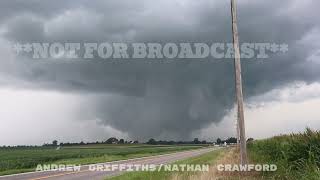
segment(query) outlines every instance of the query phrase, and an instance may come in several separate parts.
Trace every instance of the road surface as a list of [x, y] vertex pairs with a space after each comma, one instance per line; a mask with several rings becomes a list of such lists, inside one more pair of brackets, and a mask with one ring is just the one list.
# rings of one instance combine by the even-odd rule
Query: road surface
[[202, 149], [187, 151], [173, 153], [148, 157], [138, 158], [126, 160], [116, 161], [91, 165], [84, 165], [80, 167], [80, 170], [76, 171], [49, 171], [35, 172], [16, 174], [14, 175], [0, 176], [0, 180], [90, 180], [101, 180], [109, 176], [113, 176], [121, 174], [127, 171], [122, 171], [116, 170], [112, 171], [104, 169], [103, 171], [92, 170], [92, 167], [97, 167], [100, 165], [104, 167], [110, 167], [113, 165], [119, 166], [119, 164], [126, 165], [137, 165], [148, 164], [148, 165], [152, 164], [156, 165], [165, 164], [171, 163], [175, 161], [197, 156], [217, 149], [215, 148], [202, 148]]

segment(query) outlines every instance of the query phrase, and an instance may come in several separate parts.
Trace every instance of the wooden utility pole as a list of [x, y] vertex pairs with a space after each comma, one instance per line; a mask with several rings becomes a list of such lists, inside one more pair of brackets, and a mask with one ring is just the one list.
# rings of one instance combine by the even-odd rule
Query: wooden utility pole
[[237, 103], [238, 117], [238, 125], [240, 140], [240, 160], [242, 165], [248, 164], [247, 163], [247, 156], [246, 141], [245, 130], [244, 117], [243, 100], [242, 85], [241, 70], [240, 51], [238, 34], [237, 21], [237, 17], [236, 0], [231, 0], [231, 6], [232, 22], [233, 42], [234, 52], [235, 56], [234, 60], [235, 76], [236, 99]]
[[239, 124], [238, 126], [239, 122], [239, 116], [240, 118], [239, 114], [239, 110], [237, 109], [236, 125], [237, 137], [237, 144], [239, 148], [240, 142], [240, 135]]

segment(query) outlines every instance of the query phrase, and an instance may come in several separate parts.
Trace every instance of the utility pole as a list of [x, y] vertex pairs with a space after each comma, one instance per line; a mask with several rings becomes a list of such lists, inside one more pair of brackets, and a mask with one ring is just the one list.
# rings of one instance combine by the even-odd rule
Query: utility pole
[[244, 115], [243, 100], [242, 85], [241, 70], [240, 51], [238, 34], [237, 21], [237, 17], [236, 0], [231, 0], [231, 6], [232, 22], [233, 42], [234, 52], [235, 56], [234, 58], [235, 78], [236, 98], [237, 103], [238, 117], [238, 125], [240, 140], [240, 161], [242, 165], [248, 164], [247, 159], [246, 139], [245, 132]]
[[238, 126], [239, 122], [239, 116], [240, 118], [239, 114], [239, 110], [237, 110], [236, 123], [237, 138], [237, 144], [239, 149], [240, 141], [240, 135], [239, 124]]

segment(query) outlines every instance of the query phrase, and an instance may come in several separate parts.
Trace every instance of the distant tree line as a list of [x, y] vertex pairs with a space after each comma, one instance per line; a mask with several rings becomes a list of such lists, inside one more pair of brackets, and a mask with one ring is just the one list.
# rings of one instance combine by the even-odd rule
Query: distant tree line
[[[203, 144], [201, 145], [208, 144], [216, 144], [220, 145], [225, 143], [229, 144], [233, 144], [237, 143], [237, 138], [233, 137], [231, 137], [224, 140], [222, 140], [219, 138], [217, 138], [216, 142], [211, 142], [203, 140], [201, 142], [197, 137], [196, 139], [195, 137], [193, 141], [172, 141], [160, 140], [158, 141], [152, 138], [148, 140], [145, 144], [154, 145], [173, 145], [194, 144]], [[139, 144], [139, 141], [135, 140], [136, 141], [129, 141], [122, 139], [118, 139], [114, 137], [111, 137], [104, 141], [89, 142], [85, 142], [81, 141], [82, 142], [60, 142], [59, 144], [57, 140], [52, 141], [52, 143], [46, 143], [41, 146], [43, 147], [48, 147], [69, 146], [85, 145], [106, 144]], [[18, 146], [3, 146], [0, 148], [29, 148], [42, 147], [40, 146], [36, 146], [20, 145]], [[253, 138], [250, 138], [246, 141], [253, 141]]]
[[191, 144], [211, 144], [214, 142], [210, 142], [204, 141], [206, 140], [201, 141], [197, 138], [193, 138], [195, 139], [192, 141], [165, 141], [161, 140], [157, 141], [154, 139], [153, 138], [149, 139], [146, 143], [146, 144], [155, 145], [174, 145]]
[[[229, 144], [236, 144], [237, 142], [237, 138], [233, 137], [229, 137], [231, 138], [228, 138], [224, 140], [221, 140], [219, 137], [216, 141], [215, 144], [219, 144], [218, 145], [226, 143]], [[247, 142], [253, 141], [255, 139], [251, 138], [249, 138], [248, 137]]]
[[[118, 139], [114, 137], [111, 137], [104, 141], [88, 142], [82, 142], [84, 141], [78, 142], [71, 142], [73, 143], [67, 142], [61, 142], [60, 141], [59, 146], [71, 146], [82, 145], [86, 145], [103, 144], [138, 144], [139, 142], [137, 140], [133, 141], [126, 141], [123, 139]], [[47, 143], [42, 146], [58, 146], [58, 143], [55, 139], [51, 144], [47, 144]]]
[[231, 138], [228, 138], [224, 140], [221, 140], [219, 137], [216, 141], [216, 144], [220, 145], [221, 144], [227, 143], [228, 144], [236, 144], [237, 142], [237, 138], [233, 137], [229, 137]]
[[[216, 144], [220, 145], [225, 143], [230, 144], [236, 144], [237, 142], [237, 138], [233, 137], [231, 137], [224, 140], [221, 140], [221, 138], [217, 138], [216, 142], [208, 142], [204, 140], [200, 141], [198, 138], [194, 138], [194, 140], [192, 141], [161, 141], [156, 141], [156, 140], [152, 138], [147, 141], [146, 144], [157, 145], [166, 145], [183, 144]], [[252, 141], [253, 139], [254, 138], [249, 138], [248, 141]]]

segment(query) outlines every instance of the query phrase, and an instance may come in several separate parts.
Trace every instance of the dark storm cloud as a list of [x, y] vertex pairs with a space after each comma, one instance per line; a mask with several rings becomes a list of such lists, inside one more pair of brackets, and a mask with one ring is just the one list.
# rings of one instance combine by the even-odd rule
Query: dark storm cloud
[[[65, 92], [94, 93], [100, 93], [99, 98], [93, 98], [88, 109], [93, 117], [89, 117], [100, 119], [100, 123], [111, 126], [138, 138], [145, 138], [167, 133], [173, 134], [178, 138], [186, 137], [194, 130], [203, 128], [213, 122], [219, 122], [228, 109], [232, 108], [234, 99], [233, 64], [232, 60], [176, 60], [164, 63], [156, 60], [121, 60], [113, 61], [103, 60], [85, 61], [53, 60], [37, 61], [31, 60], [26, 57], [21, 57], [12, 63], [2, 62], [1, 73], [9, 75], [13, 80], [3, 84], [20, 87], [22, 82], [25, 88], [48, 88]], [[0, 7], [2, 27], [7, 30], [2, 37], [12, 42], [52, 42], [57, 41], [64, 42], [68, 41], [83, 42], [87, 41], [150, 42], [231, 42], [230, 1], [211, 1], [207, 0], [193, 1], [128, 1], [53, 1], [11, 1], [7, 0], [1, 2]], [[266, 92], [272, 89], [297, 80], [309, 82], [319, 81], [319, 66], [306, 61], [311, 52], [307, 44], [302, 45], [298, 43], [305, 36], [320, 25], [317, 21], [301, 21], [300, 17], [319, 6], [319, 1], [308, 0], [307, 7], [293, 8], [293, 4], [299, 2], [288, 0], [279, 2], [275, 0], [269, 1], [239, 2], [239, 19], [240, 41], [245, 42], [264, 42], [289, 43], [289, 54], [273, 55], [268, 59], [261, 60], [253, 59], [243, 61], [243, 76], [245, 87], [245, 96], [248, 97]], [[309, 18], [316, 20], [318, 16], [310, 13]]]

